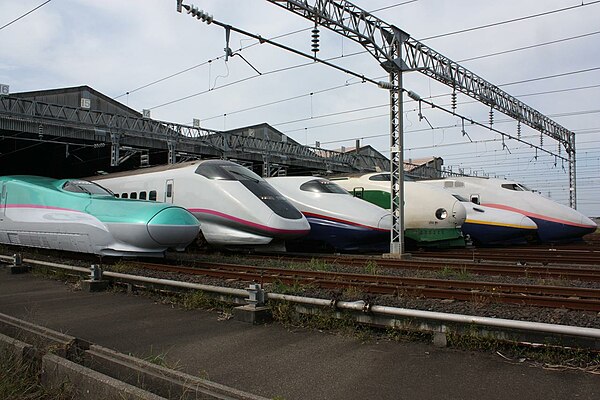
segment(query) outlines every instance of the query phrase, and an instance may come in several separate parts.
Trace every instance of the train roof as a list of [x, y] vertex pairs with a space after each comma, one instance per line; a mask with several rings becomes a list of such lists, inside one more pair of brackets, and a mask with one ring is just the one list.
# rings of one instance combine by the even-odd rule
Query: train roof
[[[143, 168], [112, 173], [94, 176], [86, 178], [84, 179], [94, 180], [94, 181], [98, 180], [128, 176], [132, 176], [164, 171], [173, 170], [179, 169], [202, 163], [208, 161], [216, 161], [214, 160], [193, 160], [195, 161], [182, 162], [184, 163], [170, 164], [162, 165], [154, 167]], [[224, 160], [216, 160], [219, 161], [226, 161]]]

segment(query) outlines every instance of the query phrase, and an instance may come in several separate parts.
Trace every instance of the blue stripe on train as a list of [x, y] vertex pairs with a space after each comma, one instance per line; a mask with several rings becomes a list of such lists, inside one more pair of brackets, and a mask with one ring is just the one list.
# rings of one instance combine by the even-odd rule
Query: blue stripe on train
[[534, 240], [536, 231], [533, 229], [528, 229], [513, 227], [493, 225], [474, 223], [464, 222], [461, 229], [464, 235], [469, 235], [474, 242], [481, 245], [506, 244], [513, 244], [526, 243], [528, 237]]
[[385, 251], [389, 249], [390, 233], [387, 231], [377, 230], [362, 226], [358, 226], [346, 223], [309, 216], [307, 219], [311, 227], [310, 233], [304, 238], [300, 240], [324, 242], [337, 250], [344, 251]]

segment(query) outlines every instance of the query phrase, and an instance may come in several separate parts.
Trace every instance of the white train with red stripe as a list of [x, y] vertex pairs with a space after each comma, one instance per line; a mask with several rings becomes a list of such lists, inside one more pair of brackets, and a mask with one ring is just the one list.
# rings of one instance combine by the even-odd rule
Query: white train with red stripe
[[208, 244], [227, 247], [269, 245], [276, 244], [308, 234], [310, 230], [310, 225], [304, 216], [284, 197], [262, 178], [248, 169], [231, 161], [221, 160], [202, 160], [123, 172], [90, 178], [122, 197], [149, 199], [173, 204], [186, 208], [201, 222], [201, 232]]
[[522, 214], [532, 220], [537, 226], [537, 238], [543, 242], [556, 242], [577, 239], [596, 230], [597, 226], [592, 220], [576, 210], [547, 198], [538, 193], [534, 192], [518, 182], [493, 178], [471, 177], [454, 177], [438, 180], [421, 181], [424, 183], [440, 187], [462, 196], [474, 203], [493, 208]]
[[317, 249], [329, 249], [337, 251], [358, 252], [389, 251], [390, 235], [392, 224], [392, 218], [391, 213], [375, 205], [354, 197], [335, 183], [323, 178], [308, 176], [299, 177], [274, 177], [265, 179], [289, 200], [304, 214], [311, 226], [310, 234], [297, 240], [292, 243], [288, 243], [288, 247], [293, 246], [306, 250]]

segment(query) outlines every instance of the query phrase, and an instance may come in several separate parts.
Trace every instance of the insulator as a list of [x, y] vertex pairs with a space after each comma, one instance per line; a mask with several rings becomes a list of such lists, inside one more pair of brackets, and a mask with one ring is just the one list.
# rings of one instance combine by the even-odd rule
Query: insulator
[[543, 135], [541, 132], [540, 137], [540, 147], [543, 147]]
[[521, 125], [520, 121], [518, 121], [517, 126], [517, 137], [520, 141], [521, 137]]
[[494, 120], [493, 112], [493, 108], [490, 108], [489, 115], [489, 122], [490, 128], [493, 124], [493, 118]]
[[455, 111], [457, 106], [457, 96], [455, 91], [453, 91], [451, 95], [451, 98], [452, 110]]
[[312, 44], [311, 45], [312, 49], [311, 51], [315, 53], [316, 58], [316, 54], [319, 50], [319, 43], [320, 39], [319, 36], [320, 36], [318, 27], [317, 27], [315, 23], [315, 27], [312, 30], [312, 41], [311, 39]]

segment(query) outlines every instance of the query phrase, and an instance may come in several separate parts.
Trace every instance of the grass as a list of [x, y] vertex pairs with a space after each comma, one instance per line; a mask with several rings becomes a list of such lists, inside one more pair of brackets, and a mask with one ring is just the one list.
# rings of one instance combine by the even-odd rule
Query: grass
[[379, 272], [379, 267], [376, 261], [370, 260], [366, 263], [365, 267], [365, 271], [367, 274], [374, 275], [378, 275], [380, 271]]
[[473, 279], [473, 274], [469, 272], [466, 268], [462, 268], [458, 270], [452, 268], [446, 265], [445, 267], [438, 271], [437, 274], [438, 277], [444, 279], [450, 279], [463, 280], [465, 281]]
[[45, 388], [40, 381], [39, 375], [35, 369], [31, 364], [23, 363], [7, 352], [0, 352], [0, 399], [23, 400], [63, 400], [76, 398], [70, 385], [65, 383], [59, 387], [53, 388]]
[[600, 353], [584, 349], [570, 348], [549, 345], [543, 346], [529, 346], [514, 342], [482, 337], [472, 333], [459, 334], [453, 333], [447, 333], [448, 346], [468, 350], [473, 350], [493, 352], [499, 355], [508, 361], [519, 363], [527, 362], [536, 364], [545, 368], [558, 369], [576, 369], [597, 374], [600, 374]]

